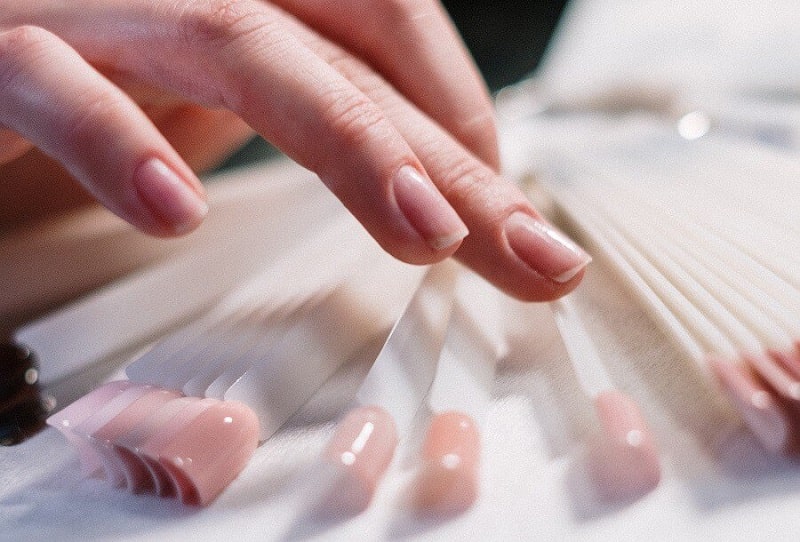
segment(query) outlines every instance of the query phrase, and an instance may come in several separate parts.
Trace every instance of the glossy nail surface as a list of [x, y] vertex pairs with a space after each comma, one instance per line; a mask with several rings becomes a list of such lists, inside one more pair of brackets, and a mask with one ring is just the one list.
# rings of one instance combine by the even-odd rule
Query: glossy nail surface
[[478, 472], [480, 453], [480, 437], [477, 427], [472, 419], [464, 413], [452, 411], [436, 415], [431, 422], [424, 441], [422, 454], [423, 464], [417, 483], [415, 505], [420, 512], [439, 514], [452, 514], [461, 512], [469, 508], [477, 498], [479, 490]]
[[391, 462], [398, 440], [395, 424], [390, 415], [380, 408], [372, 406], [354, 408], [338, 425], [323, 454], [323, 460], [340, 471], [340, 492], [345, 502], [341, 503], [342, 507], [351, 510], [365, 509], [371, 499], [377, 485]]
[[526, 213], [519, 211], [510, 215], [506, 220], [504, 227], [505, 235], [510, 247], [516, 255], [537, 273], [558, 283], [565, 283], [573, 278], [591, 262], [591, 257], [580, 247], [563, 233], [547, 223], [537, 219]]
[[638, 406], [628, 395], [613, 390], [600, 393], [595, 399], [595, 409], [601, 425], [601, 433], [592, 441], [589, 453], [589, 471], [598, 490], [604, 497], [616, 500], [629, 498], [645, 494], [657, 486], [661, 477], [660, 461], [654, 439]]
[[791, 424], [786, 415], [767, 388], [757, 381], [750, 373], [748, 369], [737, 364], [712, 357], [709, 360], [709, 365], [716, 377], [722, 388], [727, 394], [747, 426], [758, 439], [764, 448], [773, 453], [779, 453], [787, 449], [791, 436]]
[[250, 459], [258, 444], [259, 422], [254, 412], [244, 404], [234, 401], [216, 403], [204, 411], [169, 440], [162, 449], [151, 448], [150, 452], [158, 457], [158, 462], [179, 479], [179, 497], [187, 504], [206, 505], [215, 499], [238, 475]]
[[[137, 493], [155, 488], [155, 483], [146, 465], [138, 457], [115, 445], [117, 439], [125, 435], [144, 420], [152, 416], [168, 402], [181, 396], [179, 392], [157, 388], [153, 388], [134, 402], [103, 426], [92, 434], [89, 440], [99, 454], [103, 457], [106, 468], [107, 475], [112, 484], [122, 484], [132, 492]], [[124, 477], [119, 480], [112, 479], [112, 464], [118, 465], [117, 472]]]

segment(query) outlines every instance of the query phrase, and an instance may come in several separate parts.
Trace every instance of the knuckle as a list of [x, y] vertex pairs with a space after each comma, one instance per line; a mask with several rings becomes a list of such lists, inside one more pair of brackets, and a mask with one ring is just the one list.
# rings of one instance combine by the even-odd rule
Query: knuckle
[[341, 89], [329, 92], [324, 107], [324, 119], [337, 136], [341, 140], [349, 147], [357, 147], [370, 140], [386, 137], [389, 132], [388, 122], [379, 109], [367, 96], [345, 89]]
[[177, 30], [179, 39], [191, 47], [209, 47], [220, 48], [225, 47], [247, 35], [258, 28], [258, 19], [264, 19], [254, 3], [234, 0], [206, 0], [201, 2], [193, 1], [186, 1], [177, 17]]
[[455, 129], [461, 140], [472, 143], [483, 140], [495, 139], [497, 135], [496, 121], [494, 115], [491, 111], [481, 111], [457, 121]]
[[97, 139], [114, 127], [123, 124], [130, 114], [127, 109], [128, 103], [123, 95], [110, 92], [97, 92], [85, 97], [81, 102], [80, 106], [74, 110], [65, 126], [64, 141], [78, 149], [92, 148], [96, 147]]
[[53, 46], [57, 38], [45, 29], [35, 26], [18, 26], [0, 34], [0, 91], [13, 86], [15, 81], [25, 73], [27, 64], [45, 55]]

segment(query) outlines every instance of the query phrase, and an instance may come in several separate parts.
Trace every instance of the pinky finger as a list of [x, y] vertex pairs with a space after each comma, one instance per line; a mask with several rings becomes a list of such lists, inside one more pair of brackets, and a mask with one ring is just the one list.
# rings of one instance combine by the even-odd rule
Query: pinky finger
[[[202, 184], [146, 116], [131, 99], [87, 63], [67, 44], [52, 33], [37, 27], [19, 27], [0, 33], [0, 125], [8, 129], [0, 135], [19, 144], [19, 139], [6, 135], [9, 129], [60, 162], [95, 197], [108, 208], [145, 232], [160, 236], [177, 235], [191, 230], [201, 222], [207, 210]], [[0, 163], [6, 153], [0, 150]]]

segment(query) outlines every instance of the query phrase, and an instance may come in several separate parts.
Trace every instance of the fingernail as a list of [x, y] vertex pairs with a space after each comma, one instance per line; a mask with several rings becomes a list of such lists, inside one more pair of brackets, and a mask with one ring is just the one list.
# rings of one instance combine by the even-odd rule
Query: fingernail
[[416, 505], [420, 510], [437, 513], [446, 514], [462, 512], [468, 508], [475, 502], [478, 492], [478, 467], [480, 452], [480, 438], [474, 421], [468, 415], [458, 412], [452, 411], [437, 415], [432, 421], [425, 439], [422, 455], [425, 463], [417, 483]]
[[661, 478], [660, 460], [654, 438], [638, 405], [633, 399], [618, 391], [612, 390], [600, 393], [595, 399], [595, 407], [602, 429], [601, 433], [592, 440], [589, 452], [589, 470], [597, 488], [604, 497], [614, 500], [623, 500], [648, 493], [657, 486]]
[[519, 211], [506, 218], [504, 232], [511, 248], [517, 256], [538, 273], [558, 283], [566, 283], [574, 277], [591, 262], [591, 257], [563, 233], [544, 222], [538, 220], [526, 213]]
[[464, 239], [468, 233], [468, 229], [455, 211], [430, 180], [413, 167], [406, 165], [399, 169], [393, 180], [393, 188], [396, 200], [403, 214], [413, 227], [423, 238], [429, 246], [435, 250], [442, 250], [452, 246]]
[[391, 416], [380, 407], [365, 406], [354, 409], [340, 422], [323, 455], [324, 462], [340, 470], [340, 479], [337, 493], [341, 500], [338, 504], [342, 510], [357, 511], [365, 508], [370, 502], [380, 480], [389, 466], [396, 447], [398, 439], [394, 422]]
[[208, 205], [193, 187], [160, 159], [150, 158], [139, 166], [135, 172], [133, 181], [139, 196], [145, 204], [161, 223], [166, 223], [177, 234], [188, 232], [195, 228], [203, 219], [208, 212]]

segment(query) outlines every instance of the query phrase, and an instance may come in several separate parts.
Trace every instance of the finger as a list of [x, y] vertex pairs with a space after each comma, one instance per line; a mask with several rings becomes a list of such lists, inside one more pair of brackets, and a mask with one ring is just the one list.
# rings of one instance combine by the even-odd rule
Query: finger
[[29, 142], [12, 131], [0, 128], [0, 164], [5, 164], [17, 158], [29, 150], [32, 146]]
[[211, 107], [229, 107], [272, 143], [301, 164], [317, 173], [385, 249], [404, 261], [427, 264], [453, 254], [468, 230], [428, 177], [419, 160], [379, 107], [323, 60], [309, 50], [285, 27], [281, 10], [255, 0], [184, 0], [167, 4], [155, 13], [149, 0], [115, 3], [116, 10], [97, 8], [89, 14], [93, 24], [91, 36], [82, 31], [91, 3], [81, 4], [80, 12], [57, 1], [41, 21], [52, 26], [85, 56], [98, 63], [137, 76]]
[[202, 219], [207, 209], [198, 180], [152, 124], [130, 99], [92, 68], [71, 47], [49, 32], [38, 27], [24, 26], [0, 33], [0, 124], [10, 128], [59, 161], [100, 201], [120, 216], [147, 232], [159, 235], [178, 234], [194, 228]]
[[450, 18], [437, 0], [272, 0], [302, 21], [312, 26], [335, 43], [339, 43], [365, 60], [376, 69], [397, 89], [454, 136], [465, 146], [495, 170], [499, 170], [499, 154], [494, 110], [484, 82]]
[[364, 63], [296, 22], [292, 29], [313, 50], [333, 64], [341, 73], [375, 100], [388, 115], [415, 151], [434, 181], [470, 229], [470, 234], [464, 241], [456, 254], [458, 258], [509, 294], [524, 300], [543, 301], [558, 298], [576, 287], [590, 258], [581, 248], [545, 221], [516, 186], [504, 179], [475, 157], [448, 133], [383, 81]]
[[237, 115], [226, 109], [209, 109], [189, 104], [184, 104], [180, 106], [170, 106], [164, 109], [149, 107], [144, 109], [159, 130], [188, 165], [195, 171], [203, 172], [217, 166], [255, 136], [255, 131]]

